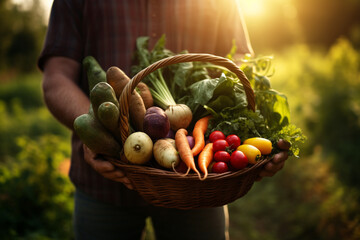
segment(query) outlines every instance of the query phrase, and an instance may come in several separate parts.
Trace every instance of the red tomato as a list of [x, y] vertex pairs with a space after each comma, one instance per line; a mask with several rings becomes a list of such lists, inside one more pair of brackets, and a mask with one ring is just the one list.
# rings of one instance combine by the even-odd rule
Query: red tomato
[[213, 152], [216, 153], [218, 151], [226, 151], [226, 150], [229, 146], [229, 145], [225, 139], [218, 139], [220, 140], [215, 140], [217, 141], [213, 142]]
[[215, 162], [212, 167], [212, 172], [217, 173], [223, 173], [228, 171], [228, 167], [226, 163], [222, 162]]
[[229, 153], [225, 151], [217, 151], [216, 153], [215, 151], [214, 157], [214, 161], [219, 162], [223, 162], [227, 163], [229, 162], [231, 157]]
[[231, 149], [234, 150], [239, 146], [240, 146], [241, 142], [240, 138], [237, 135], [233, 134], [232, 135], [228, 135], [225, 140], [227, 141]]
[[246, 156], [242, 151], [236, 150], [231, 154], [230, 163], [231, 165], [234, 169], [239, 170], [245, 168], [248, 164], [248, 160]]
[[216, 140], [220, 139], [224, 139], [226, 138], [225, 134], [220, 131], [213, 131], [209, 136], [209, 138], [210, 142], [214, 143]]

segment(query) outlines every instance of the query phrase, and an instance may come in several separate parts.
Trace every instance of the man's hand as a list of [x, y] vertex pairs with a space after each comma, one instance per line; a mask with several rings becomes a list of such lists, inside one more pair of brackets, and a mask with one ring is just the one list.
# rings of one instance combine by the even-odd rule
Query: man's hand
[[104, 177], [113, 181], [115, 181], [123, 183], [127, 188], [132, 189], [133, 189], [133, 186], [129, 179], [125, 176], [124, 172], [118, 169], [111, 163], [107, 161], [105, 161], [100, 158], [85, 145], [83, 145], [84, 151], [84, 158], [87, 163], [96, 171]]
[[288, 157], [288, 151], [290, 147], [290, 143], [281, 139], [277, 144], [279, 148], [283, 150], [279, 153], [275, 154], [272, 160], [267, 163], [264, 167], [264, 168], [259, 174], [257, 181], [259, 181], [264, 177], [271, 177], [280, 170], [282, 169]]

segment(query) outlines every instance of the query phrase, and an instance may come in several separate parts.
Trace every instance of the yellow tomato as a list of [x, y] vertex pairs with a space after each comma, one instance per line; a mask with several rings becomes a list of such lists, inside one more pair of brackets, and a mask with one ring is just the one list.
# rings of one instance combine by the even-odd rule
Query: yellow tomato
[[260, 150], [261, 154], [266, 155], [271, 153], [272, 149], [272, 144], [270, 140], [263, 138], [257, 137], [253, 137], [255, 138], [250, 138], [245, 140], [244, 143], [245, 144], [253, 145], [254, 146]]
[[260, 158], [261, 157], [261, 153], [260, 150], [255, 147], [255, 146], [247, 144], [242, 144], [236, 149], [244, 153], [247, 158], [249, 163], [251, 164], [255, 164]]

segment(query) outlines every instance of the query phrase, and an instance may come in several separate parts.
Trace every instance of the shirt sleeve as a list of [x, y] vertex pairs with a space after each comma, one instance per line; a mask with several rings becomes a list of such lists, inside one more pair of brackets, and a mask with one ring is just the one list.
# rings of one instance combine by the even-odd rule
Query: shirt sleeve
[[82, 45], [82, 30], [81, 26], [82, 22], [82, 0], [54, 0], [52, 7], [47, 31], [43, 47], [37, 62], [39, 69], [42, 70], [47, 59], [52, 56], [57, 56], [68, 57], [81, 63], [83, 52]]

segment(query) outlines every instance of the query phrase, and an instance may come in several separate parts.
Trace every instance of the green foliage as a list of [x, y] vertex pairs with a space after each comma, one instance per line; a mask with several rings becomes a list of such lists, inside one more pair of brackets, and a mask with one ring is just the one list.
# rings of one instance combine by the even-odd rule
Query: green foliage
[[18, 101], [13, 100], [11, 105], [7, 106], [4, 102], [0, 100], [0, 115], [1, 113], [0, 126], [0, 162], [8, 157], [14, 156], [20, 149], [19, 145], [14, 144], [17, 137], [26, 135], [31, 138], [35, 138], [48, 133], [53, 133], [63, 137], [63, 139], [68, 139], [70, 133], [56, 121], [46, 109], [45, 107], [40, 108], [31, 111], [24, 109]]
[[276, 73], [279, 88], [287, 92], [292, 108], [293, 114], [297, 116], [294, 120], [298, 123], [311, 134], [306, 145], [310, 154], [316, 146], [321, 145], [323, 149], [324, 158], [330, 157], [334, 156], [334, 170], [343, 181], [350, 186], [360, 188], [360, 176], [353, 170], [360, 168], [360, 155], [358, 149], [360, 142], [359, 136], [360, 130], [360, 53], [354, 49], [348, 41], [344, 39], [339, 39], [338, 43], [332, 47], [328, 53], [310, 51], [310, 49], [303, 46], [291, 49], [282, 56], [283, 60], [280, 59], [279, 64], [287, 67], [277, 67], [281, 72]]
[[[360, 57], [360, 53], [354, 50], [348, 41], [342, 39], [331, 49], [328, 55], [328, 66], [332, 73], [322, 78], [322, 81], [313, 81], [314, 90], [319, 94], [320, 100], [314, 107], [315, 113], [314, 118], [309, 119], [310, 128], [314, 133], [314, 142], [321, 143], [326, 154], [335, 156], [334, 167], [339, 174], [340, 178], [348, 185], [360, 188], [360, 175], [352, 170], [355, 169], [360, 169], [360, 154], [358, 150], [360, 145]], [[323, 124], [316, 126], [315, 122], [322, 122]]]
[[59, 163], [69, 156], [70, 150], [69, 145], [63, 142], [62, 139], [54, 135], [44, 135], [35, 140], [28, 137], [21, 137], [17, 139], [17, 143], [21, 150], [17, 156], [15, 161], [8, 161], [0, 165], [0, 190], [1, 194], [0, 203], [0, 212], [2, 213], [0, 219], [0, 239], [23, 239], [34, 238], [39, 239], [40, 235], [44, 239], [65, 239], [71, 236], [71, 218], [73, 205], [71, 200], [73, 192], [73, 188], [66, 176], [61, 175], [58, 169]]

